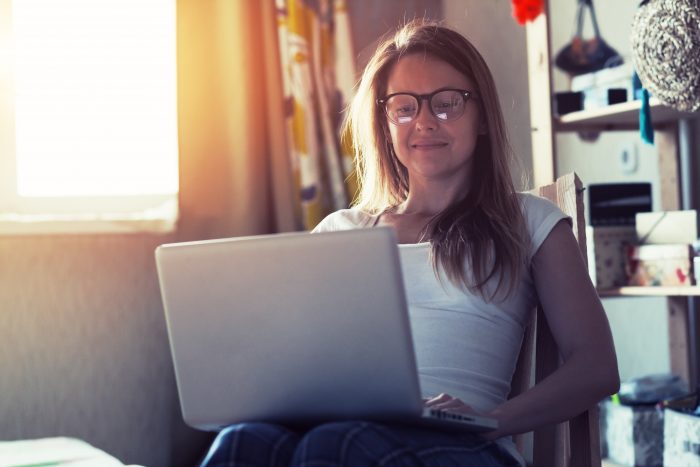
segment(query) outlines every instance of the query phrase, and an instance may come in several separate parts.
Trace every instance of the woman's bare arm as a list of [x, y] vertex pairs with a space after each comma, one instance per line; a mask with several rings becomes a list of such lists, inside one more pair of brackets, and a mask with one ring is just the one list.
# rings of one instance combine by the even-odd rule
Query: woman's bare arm
[[619, 378], [616, 355], [609, 325], [601, 303], [590, 279], [577, 242], [570, 227], [565, 221], [561, 221], [552, 230], [533, 258], [532, 271], [536, 289], [548, 323], [564, 362], [556, 371], [526, 392], [505, 402], [489, 414], [499, 420], [499, 429], [489, 434], [488, 438], [496, 438], [507, 435], [529, 431], [540, 426], [569, 419], [590, 407], [606, 396], [618, 392]]

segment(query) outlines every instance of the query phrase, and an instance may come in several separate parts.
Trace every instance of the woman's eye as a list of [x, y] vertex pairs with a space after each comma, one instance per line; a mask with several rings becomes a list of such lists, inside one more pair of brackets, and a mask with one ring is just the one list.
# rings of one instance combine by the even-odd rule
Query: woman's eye
[[459, 103], [458, 101], [454, 100], [447, 100], [445, 101], [440, 101], [436, 103], [433, 107], [436, 109], [449, 109], [453, 108], [458, 107]]
[[396, 113], [404, 115], [410, 114], [414, 112], [416, 107], [412, 106], [404, 106], [396, 109]]

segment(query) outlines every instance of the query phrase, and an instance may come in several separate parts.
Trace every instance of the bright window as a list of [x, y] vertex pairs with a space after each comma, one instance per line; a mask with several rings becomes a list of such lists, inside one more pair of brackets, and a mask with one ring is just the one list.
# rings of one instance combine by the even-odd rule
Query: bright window
[[177, 217], [178, 166], [176, 82], [175, 0], [0, 0], [0, 44], [0, 233], [73, 231], [171, 230]]

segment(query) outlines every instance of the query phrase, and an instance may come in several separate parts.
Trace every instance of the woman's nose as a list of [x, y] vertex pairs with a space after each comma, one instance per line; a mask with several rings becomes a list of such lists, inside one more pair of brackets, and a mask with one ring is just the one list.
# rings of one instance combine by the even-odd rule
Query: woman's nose
[[438, 123], [437, 118], [431, 111], [429, 102], [423, 102], [423, 105], [421, 105], [418, 113], [415, 118], [416, 124], [416, 128], [420, 130], [432, 130], [436, 129]]

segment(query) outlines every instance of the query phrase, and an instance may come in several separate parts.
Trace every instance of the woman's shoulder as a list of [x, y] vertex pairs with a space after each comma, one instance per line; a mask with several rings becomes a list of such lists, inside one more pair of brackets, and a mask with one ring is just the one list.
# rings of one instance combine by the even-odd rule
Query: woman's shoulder
[[521, 192], [517, 194], [524, 215], [527, 220], [532, 218], [539, 219], [537, 218], [547, 217], [552, 214], [560, 214], [564, 217], [567, 217], [558, 206], [549, 200], [540, 196], [538, 196], [530, 192]]
[[554, 227], [557, 224], [562, 220], [571, 221], [570, 217], [566, 214], [556, 205], [548, 199], [529, 193], [520, 193], [518, 194], [527, 230], [530, 236], [531, 242], [531, 257], [536, 252]]
[[311, 232], [324, 232], [342, 230], [346, 230], [369, 227], [375, 217], [357, 208], [351, 208], [349, 209], [342, 209], [334, 212], [325, 217]]

